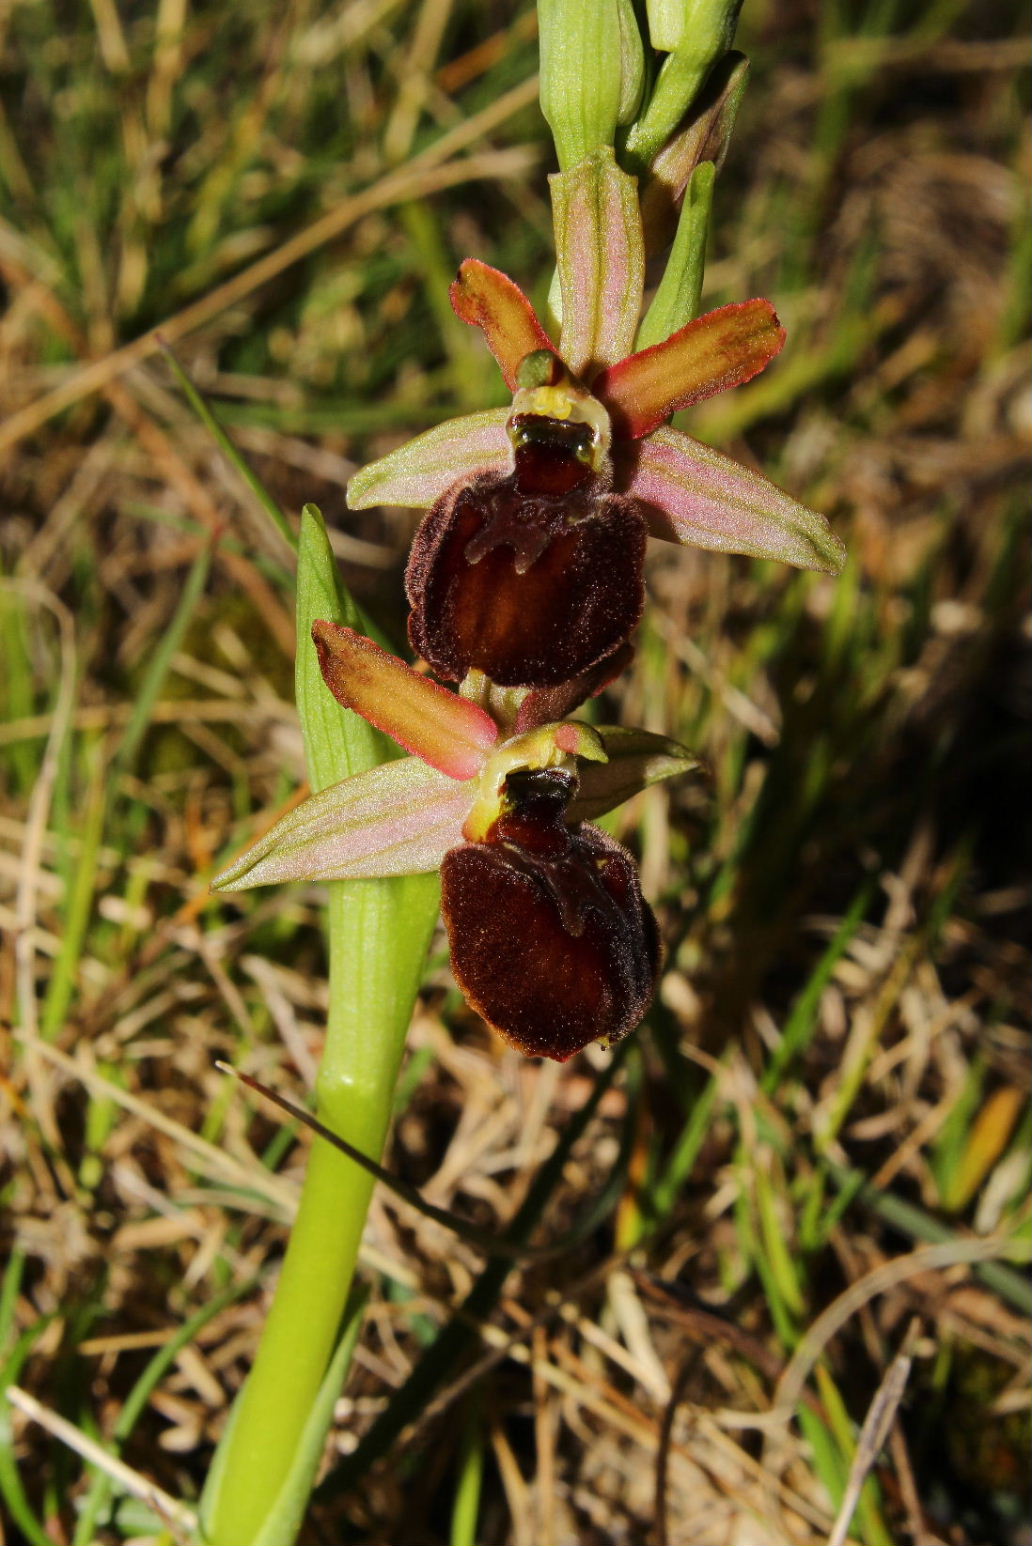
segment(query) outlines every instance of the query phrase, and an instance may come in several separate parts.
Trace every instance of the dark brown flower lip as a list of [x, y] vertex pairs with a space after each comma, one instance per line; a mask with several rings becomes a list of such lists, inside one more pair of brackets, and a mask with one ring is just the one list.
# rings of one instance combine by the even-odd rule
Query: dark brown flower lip
[[442, 868], [442, 906], [451, 946], [453, 972], [468, 1002], [496, 1031], [525, 1054], [565, 1061], [594, 1040], [613, 1044], [637, 1028], [651, 1000], [659, 962], [658, 929], [642, 893], [632, 857], [617, 843], [595, 827], [567, 828], [565, 852], [549, 856], [531, 853], [525, 845], [504, 840], [464, 845], [447, 853]]
[[445, 679], [459, 681], [476, 669], [502, 687], [557, 688], [585, 674], [619, 650], [638, 623], [644, 603], [643, 563], [647, 537], [644, 513], [636, 500], [602, 491], [591, 481], [561, 499], [522, 493], [514, 475], [489, 474], [455, 484], [429, 511], [415, 537], [406, 574], [406, 590], [412, 610], [409, 627], [413, 648]]

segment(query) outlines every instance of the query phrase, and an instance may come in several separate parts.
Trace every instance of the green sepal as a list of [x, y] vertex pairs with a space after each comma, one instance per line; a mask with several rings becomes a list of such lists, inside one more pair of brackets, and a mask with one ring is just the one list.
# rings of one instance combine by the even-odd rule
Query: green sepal
[[596, 729], [606, 753], [606, 761], [579, 765], [579, 790], [567, 813], [569, 821], [593, 820], [610, 811], [640, 791], [668, 778], [693, 771], [706, 771], [706, 764], [687, 748], [672, 739], [646, 731], [613, 726], [601, 726]]

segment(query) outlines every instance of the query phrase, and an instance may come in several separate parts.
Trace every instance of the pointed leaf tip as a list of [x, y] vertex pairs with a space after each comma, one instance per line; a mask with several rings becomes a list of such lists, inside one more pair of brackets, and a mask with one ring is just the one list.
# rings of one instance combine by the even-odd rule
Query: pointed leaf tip
[[351, 628], [317, 620], [311, 630], [324, 680], [338, 703], [357, 712], [405, 748], [453, 779], [466, 780], [478, 773], [498, 736], [497, 724], [483, 709], [438, 685]]

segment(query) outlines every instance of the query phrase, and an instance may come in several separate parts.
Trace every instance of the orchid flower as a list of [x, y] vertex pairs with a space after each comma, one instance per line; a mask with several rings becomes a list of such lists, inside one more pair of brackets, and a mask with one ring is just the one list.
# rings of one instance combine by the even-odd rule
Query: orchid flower
[[350, 628], [318, 621], [312, 630], [324, 679], [336, 699], [394, 738], [410, 755], [355, 776], [306, 799], [213, 880], [215, 889], [236, 890], [279, 881], [366, 878], [442, 869], [442, 902], [455, 975], [469, 1002], [509, 1041], [527, 1054], [565, 1060], [592, 1040], [617, 1041], [637, 1026], [651, 998], [658, 962], [658, 935], [629, 853], [585, 818], [602, 814], [647, 785], [700, 765], [691, 752], [661, 736], [569, 720], [543, 721], [557, 700], [551, 694], [501, 694], [474, 680], [492, 709], [438, 685]]
[[349, 483], [347, 498], [353, 509], [378, 503], [430, 507], [415, 539], [406, 574], [411, 643], [440, 676], [460, 682], [473, 669], [502, 685], [552, 686], [599, 665], [626, 641], [642, 613], [645, 536], [766, 558], [837, 574], [846, 554], [822, 516], [800, 504], [764, 477], [668, 425], [671, 414], [753, 378], [780, 350], [786, 336], [769, 301], [754, 299], [706, 313], [649, 347], [633, 352], [643, 298], [644, 248], [635, 180], [618, 169], [610, 149], [551, 179], [563, 325], [556, 345], [515, 281], [476, 259], [464, 260], [449, 295], [459, 318], [481, 329], [513, 395], [512, 405], [448, 421], [361, 470]]

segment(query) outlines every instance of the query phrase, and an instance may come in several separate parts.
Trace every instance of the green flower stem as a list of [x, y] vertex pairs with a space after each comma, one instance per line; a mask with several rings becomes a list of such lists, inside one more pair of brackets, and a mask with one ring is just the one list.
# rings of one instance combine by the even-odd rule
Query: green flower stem
[[[316, 1142], [311, 1149], [300, 1205], [256, 1359], [219, 1450], [201, 1504], [204, 1539], [212, 1546], [291, 1546], [321, 1452], [323, 1433], [312, 1413], [333, 1407], [319, 1399], [340, 1340], [373, 1183], [367, 1172], [327, 1143]], [[316, 1085], [316, 1111], [322, 1121], [372, 1158], [380, 1159], [389, 1124], [397, 1073], [439, 901], [439, 877], [435, 875], [335, 883], [328, 888], [327, 933], [330, 1004], [324, 1053]], [[361, 627], [359, 611], [340, 585], [322, 517], [309, 505], [302, 514], [298, 568], [296, 693], [312, 787], [316, 791], [382, 761], [396, 749], [358, 716], [341, 708], [324, 687], [310, 636], [317, 618]]]
[[694, 170], [689, 181], [680, 214], [677, 233], [663, 277], [638, 333], [636, 348], [643, 349], [663, 341], [699, 315], [705, 264], [706, 248], [716, 172], [713, 162], [703, 161]]
[[[233, 1422], [212, 1515], [204, 1522], [211, 1546], [244, 1546], [256, 1538], [287, 1480], [301, 1433], [334, 1352], [355, 1267], [374, 1180], [327, 1143], [315, 1142], [311, 1151], [300, 1205], [259, 1350]], [[421, 967], [401, 973], [389, 944], [400, 920], [398, 893], [413, 882], [365, 881], [333, 885], [328, 910], [329, 973], [331, 997], [326, 1046], [318, 1078], [316, 1109], [321, 1119], [375, 1159], [381, 1155], [390, 1117], [393, 1092]], [[413, 877], [417, 886], [436, 886], [436, 877]]]

